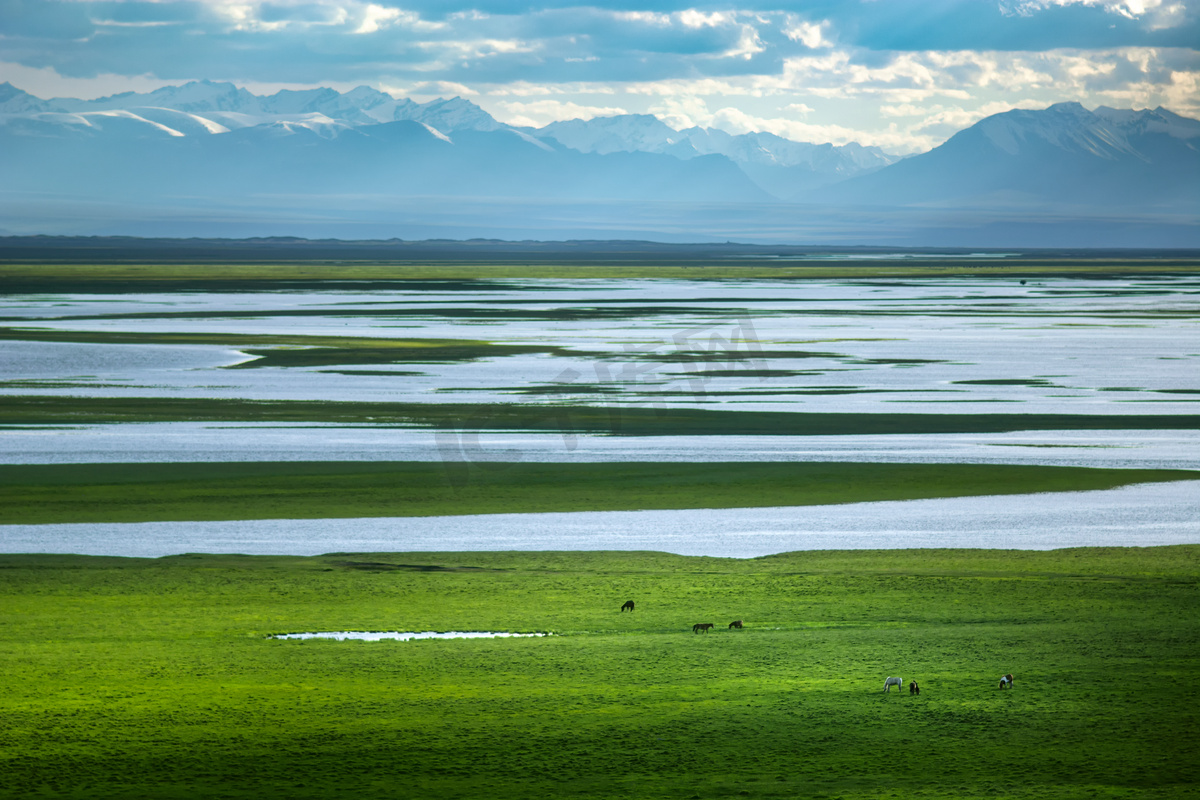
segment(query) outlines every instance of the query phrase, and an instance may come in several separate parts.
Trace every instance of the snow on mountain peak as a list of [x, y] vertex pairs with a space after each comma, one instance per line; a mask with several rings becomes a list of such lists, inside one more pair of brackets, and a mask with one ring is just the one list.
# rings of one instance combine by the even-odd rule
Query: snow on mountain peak
[[0, 83], [0, 113], [32, 113], [49, 110], [48, 104], [44, 101], [29, 94], [7, 82]]
[[552, 123], [538, 130], [539, 136], [553, 138], [563, 145], [582, 152], [606, 153], [639, 151], [660, 152], [679, 142], [679, 132], [664, 123], [655, 116], [642, 114], [626, 114], [593, 118], [588, 120], [576, 119]]
[[410, 101], [396, 107], [393, 118], [397, 120], [407, 119], [427, 124], [444, 133], [451, 133], [458, 130], [492, 131], [501, 129], [506, 127], [477, 105], [460, 97], [447, 99], [437, 99], [424, 104], [420, 104]]
[[1078, 103], [1060, 103], [1043, 110], [1013, 110], [988, 117], [952, 138], [981, 135], [995, 147], [1010, 155], [1016, 155], [1031, 147], [1048, 146], [1067, 152], [1091, 155], [1111, 162], [1128, 157], [1144, 160], [1149, 157], [1131, 140], [1147, 134], [1164, 134], [1172, 138], [1186, 140], [1200, 136], [1200, 121], [1188, 119], [1161, 108], [1149, 110], [1114, 109], [1102, 106], [1091, 112]]

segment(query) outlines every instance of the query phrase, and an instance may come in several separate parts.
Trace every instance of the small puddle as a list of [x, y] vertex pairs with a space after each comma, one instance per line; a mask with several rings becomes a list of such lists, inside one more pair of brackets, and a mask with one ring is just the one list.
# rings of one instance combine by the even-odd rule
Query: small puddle
[[360, 640], [373, 641], [384, 640], [437, 639], [475, 638], [540, 637], [550, 635], [546, 633], [519, 633], [476, 631], [422, 632], [394, 632], [333, 631], [335, 632], [311, 632], [273, 635], [267, 638], [284, 639], [311, 639]]

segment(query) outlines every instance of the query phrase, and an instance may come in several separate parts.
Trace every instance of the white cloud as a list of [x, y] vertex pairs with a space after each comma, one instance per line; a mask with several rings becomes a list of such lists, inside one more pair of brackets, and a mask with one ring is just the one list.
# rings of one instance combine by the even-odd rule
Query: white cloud
[[757, 30], [751, 25], [742, 25], [738, 41], [736, 45], [722, 53], [722, 57], [750, 59], [755, 55], [764, 51], [765, 47], [758, 34]]
[[811, 49], [827, 48], [834, 45], [824, 37], [823, 28], [829, 23], [813, 23], [796, 19], [790, 15], [782, 32], [791, 40], [798, 42]]
[[623, 11], [614, 13], [613, 17], [620, 21], [632, 22], [653, 25], [660, 27], [667, 27], [671, 25], [671, 15], [664, 13], [645, 11]]
[[862, 61], [854, 50], [841, 48], [790, 58], [778, 73], [649, 81], [497, 84], [485, 90], [492, 97], [553, 97], [558, 104], [526, 112], [515, 106], [506, 113], [523, 116], [527, 124], [565, 118], [616, 113], [653, 113], [673, 127], [720, 127], [735, 131], [763, 129], [789, 138], [840, 143], [853, 140], [901, 153], [927, 149], [986, 116], [1015, 108], [1043, 108], [1058, 101], [1075, 100], [1088, 106], [1151, 107], [1161, 104], [1187, 115], [1198, 114], [1200, 74], [1193, 51], [1164, 48], [1127, 48], [1093, 51], [1072, 49], [1043, 52], [920, 51], [896, 53], [882, 60]]
[[[849, 35], [859, 35], [845, 12], [830, 10], [828, 19], [783, 11], [746, 11], [706, 5], [670, 12], [609, 10], [601, 6], [535, 7], [527, 13], [486, 13], [447, 7], [448, 15], [426, 18], [390, 0], [198, 0], [204, 10], [186, 21], [201, 33], [243, 32], [236, 37], [191, 37], [204, 45], [150, 72], [138, 42], [162, 43], [160, 30], [177, 39], [179, 24], [157, 27], [169, 14], [143, 12], [146, 23], [110, 10], [129, 6], [107, 0], [96, 8], [113, 17], [101, 36], [61, 40], [62, 62], [39, 60], [102, 73], [96, 78], [70, 78], [52, 70], [0, 64], [0, 77], [41, 96], [93, 97], [123, 91], [146, 91], [180, 81], [159, 79], [157, 74], [226, 80], [245, 86], [307, 88], [325, 85], [340, 89], [366, 83], [413, 96], [484, 96], [502, 118], [524, 125], [618, 113], [655, 113], [675, 127], [727, 125], [740, 130], [755, 125], [791, 138], [841, 143], [851, 138], [901, 150], [923, 149], [996, 109], [1047, 105], [1065, 100], [1129, 107], [1163, 105], [1190, 116], [1200, 112], [1200, 63], [1195, 47], [1066, 48], [1046, 51], [868, 50], [841, 43]], [[1007, 13], [1035, 14], [1053, 6], [1090, 6], [1124, 30], [1196, 16], [1183, 0], [1011, 0]], [[153, 0], [136, 8], [195, 8], [183, 0]], [[5, 53], [16, 53], [7, 29], [0, 41]], [[218, 49], [213, 42], [233, 40], [237, 48]], [[115, 75], [119, 64], [138, 75]], [[287, 64], [280, 52], [300, 54]], [[1133, 26], [1114, 15], [1141, 20]]]
[[362, 20], [355, 32], [359, 34], [372, 33], [400, 18], [402, 13], [398, 8], [387, 8], [373, 4], [369, 4], [362, 10]]
[[942, 127], [950, 131], [956, 131], [966, 128], [987, 117], [1019, 108], [1028, 109], [1044, 108], [1046, 103], [1029, 100], [1023, 100], [1015, 103], [999, 101], [990, 103], [971, 109], [965, 109], [956, 107], [931, 109], [912, 129], [916, 131], [927, 131], [932, 128]]
[[490, 111], [500, 121], [513, 126], [542, 127], [552, 122], [574, 119], [590, 119], [596, 117], [620, 115], [630, 113], [623, 108], [614, 107], [583, 106], [575, 103], [555, 100], [541, 100], [529, 102], [507, 101], [498, 102]]
[[488, 89], [486, 93], [493, 96], [537, 96], [560, 95], [612, 95], [618, 93], [618, 87], [612, 84], [591, 82], [552, 83], [533, 83], [526, 81], [515, 81], [510, 83], [496, 85]]
[[929, 108], [916, 106], [910, 103], [904, 103], [895, 105], [882, 105], [880, 108], [880, 114], [885, 117], [904, 117], [921, 116], [942, 110], [942, 106], [938, 105]]
[[734, 23], [736, 17], [734, 13], [717, 12], [705, 13], [695, 9], [687, 9], [679, 12], [667, 13], [648, 11], [620, 11], [611, 13], [613, 18], [620, 21], [638, 23], [663, 28], [678, 26], [693, 30], [718, 27]]
[[678, 130], [694, 127], [709, 127], [712, 122], [712, 115], [708, 108], [706, 101], [701, 97], [693, 95], [664, 97], [658, 104], [648, 107], [648, 112], [657, 116], [667, 125]]
[[1133, 20], [1145, 19], [1148, 27], [1153, 30], [1173, 27], [1184, 22], [1187, 16], [1185, 4], [1180, 2], [1166, 3], [1161, 0], [1020, 0], [1016, 2], [1000, 2], [1001, 12], [1010, 15], [1030, 16], [1047, 8], [1072, 6], [1101, 7], [1107, 12]]
[[733, 21], [733, 15], [719, 12], [705, 14], [694, 9], [690, 9], [677, 13], [675, 16], [685, 28], [697, 29], [707, 27], [716, 27], [728, 24]]
[[395, 95], [416, 95], [426, 97], [441, 97], [458, 96], [463, 97], [478, 96], [479, 92], [463, 84], [449, 81], [424, 81], [408, 85], [407, 88], [401, 89], [394, 87], [381, 89]]
[[93, 99], [123, 92], [149, 92], [179, 82], [160, 79], [148, 74], [134, 75], [120, 75], [106, 73], [84, 78], [64, 76], [52, 67], [35, 68], [11, 62], [0, 62], [0, 80], [10, 82], [15, 86], [35, 96], [46, 99], [56, 97], [69, 97], [83, 99]]

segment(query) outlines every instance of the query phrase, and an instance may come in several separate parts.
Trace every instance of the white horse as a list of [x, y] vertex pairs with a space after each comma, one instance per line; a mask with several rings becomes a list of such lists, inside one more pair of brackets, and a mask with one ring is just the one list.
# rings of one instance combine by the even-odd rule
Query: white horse
[[895, 686], [902, 691], [904, 683], [902, 677], [887, 677], [885, 681], [884, 690], [885, 692], [889, 692], [891, 687]]

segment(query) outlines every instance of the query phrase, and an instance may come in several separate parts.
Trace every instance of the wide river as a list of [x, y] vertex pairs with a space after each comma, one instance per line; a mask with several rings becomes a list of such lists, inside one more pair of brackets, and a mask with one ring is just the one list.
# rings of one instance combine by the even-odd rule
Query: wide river
[[692, 555], [745, 558], [795, 550], [925, 548], [939, 547], [1040, 550], [1084, 546], [1144, 546], [1200, 543], [1200, 481], [1137, 485], [1114, 490], [774, 508], [477, 515], [430, 517], [0, 526], [0, 547], [6, 552], [78, 553], [101, 555], [156, 557], [188, 552], [313, 555], [334, 552], [480, 551], [491, 550], [650, 550]]

